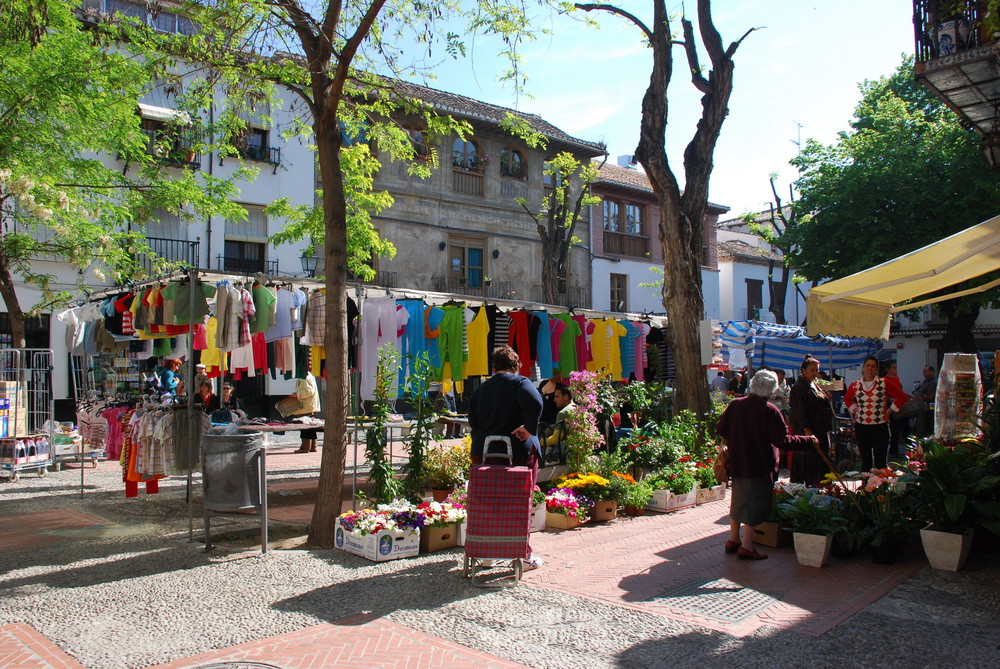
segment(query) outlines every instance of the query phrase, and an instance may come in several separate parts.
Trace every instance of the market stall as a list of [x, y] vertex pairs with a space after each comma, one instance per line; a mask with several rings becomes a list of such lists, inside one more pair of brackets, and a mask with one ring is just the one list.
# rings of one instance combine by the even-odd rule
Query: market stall
[[860, 366], [866, 357], [876, 354], [883, 347], [880, 340], [861, 337], [843, 337], [823, 335], [808, 336], [802, 327], [754, 321], [726, 321], [721, 324], [722, 331], [720, 335], [724, 353], [731, 366], [747, 364], [755, 369], [764, 367], [797, 370], [806, 354], [817, 358], [825, 369], [844, 369]]

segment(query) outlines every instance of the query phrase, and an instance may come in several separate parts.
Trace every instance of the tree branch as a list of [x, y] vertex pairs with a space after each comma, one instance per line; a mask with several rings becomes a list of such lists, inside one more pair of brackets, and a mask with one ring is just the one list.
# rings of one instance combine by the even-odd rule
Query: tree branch
[[692, 82], [697, 89], [703, 93], [707, 93], [710, 86], [709, 81], [705, 79], [701, 72], [701, 67], [697, 52], [692, 23], [686, 18], [681, 20], [683, 32], [685, 39], [683, 43], [691, 74]]
[[653, 36], [652, 32], [642, 21], [632, 14], [616, 6], [607, 4], [575, 4], [575, 8], [585, 11], [604, 11], [621, 16], [637, 26], [645, 35], [648, 39], [652, 40]]

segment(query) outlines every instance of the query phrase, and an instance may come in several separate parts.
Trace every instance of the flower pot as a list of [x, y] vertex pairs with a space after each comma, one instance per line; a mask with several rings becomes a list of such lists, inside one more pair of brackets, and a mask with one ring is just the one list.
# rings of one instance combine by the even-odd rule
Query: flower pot
[[628, 516], [640, 516], [644, 515], [646, 510], [645, 507], [640, 507], [625, 505], [624, 508], [624, 513]]
[[964, 565], [972, 546], [973, 529], [971, 528], [960, 534], [938, 531], [929, 526], [920, 530], [921, 540], [925, 553], [932, 568], [950, 571], [958, 571]]
[[468, 528], [467, 521], [463, 521], [458, 524], [456, 532], [456, 546], [464, 547], [466, 542], [467, 526]]
[[616, 518], [617, 514], [617, 502], [613, 501], [597, 501], [590, 513], [590, 519], [594, 521], [607, 521]]
[[529, 530], [531, 532], [535, 532], [542, 531], [546, 525], [546, 514], [547, 514], [544, 501], [543, 502], [532, 508]]
[[432, 489], [432, 493], [433, 501], [438, 502], [444, 502], [451, 493], [454, 492], [454, 488], [450, 488], [448, 489]]
[[579, 519], [570, 517], [566, 515], [557, 513], [546, 512], [546, 526], [555, 529], [573, 529], [581, 525], [582, 523]]
[[819, 535], [793, 532], [793, 538], [797, 560], [801, 566], [822, 567], [826, 562], [829, 556], [833, 540], [833, 535]]

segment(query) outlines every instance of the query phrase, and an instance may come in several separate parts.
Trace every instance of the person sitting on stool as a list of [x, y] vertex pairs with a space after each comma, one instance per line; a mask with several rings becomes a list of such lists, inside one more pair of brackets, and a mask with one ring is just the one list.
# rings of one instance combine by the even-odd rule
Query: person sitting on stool
[[557, 464], [561, 463], [564, 459], [562, 443], [568, 434], [567, 419], [571, 409], [577, 407], [572, 401], [571, 391], [566, 386], [560, 385], [554, 390], [554, 401], [558, 410], [554, 423], [549, 434], [544, 440], [545, 454], [544, 460], [546, 465]]

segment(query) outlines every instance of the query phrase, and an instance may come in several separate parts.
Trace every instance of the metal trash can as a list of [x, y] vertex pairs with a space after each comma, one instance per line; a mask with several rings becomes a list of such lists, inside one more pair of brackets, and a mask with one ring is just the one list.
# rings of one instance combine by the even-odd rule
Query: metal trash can
[[217, 511], [234, 511], [260, 507], [260, 478], [259, 465], [263, 440], [263, 432], [231, 432], [225, 428], [214, 428], [205, 432], [201, 439], [204, 453], [203, 482], [205, 508]]

